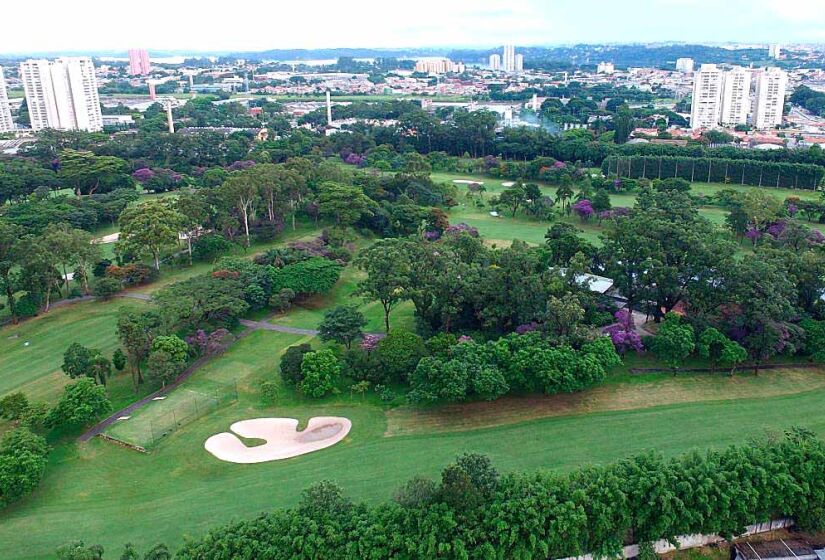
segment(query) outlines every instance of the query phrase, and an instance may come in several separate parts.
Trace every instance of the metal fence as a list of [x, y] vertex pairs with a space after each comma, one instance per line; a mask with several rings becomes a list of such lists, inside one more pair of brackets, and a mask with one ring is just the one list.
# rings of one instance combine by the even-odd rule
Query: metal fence
[[213, 412], [224, 405], [238, 400], [237, 385], [233, 383], [207, 391], [197, 391], [189, 389], [179, 389], [173, 394], [175, 400], [165, 407], [162, 413], [153, 415], [149, 428], [149, 441], [146, 442], [148, 447], [154, 446], [165, 437], [184, 426], [189, 424], [200, 418]]

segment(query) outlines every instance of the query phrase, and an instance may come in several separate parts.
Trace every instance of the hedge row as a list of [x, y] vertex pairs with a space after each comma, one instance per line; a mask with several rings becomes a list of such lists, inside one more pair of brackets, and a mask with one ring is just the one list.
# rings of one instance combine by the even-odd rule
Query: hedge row
[[730, 536], [742, 533], [747, 524], [790, 516], [805, 530], [825, 527], [825, 445], [803, 430], [791, 430], [785, 437], [701, 454], [696, 451], [671, 460], [649, 453], [601, 467], [585, 467], [571, 473], [513, 474], [498, 478], [477, 459], [459, 461], [444, 470], [440, 486], [419, 478], [405, 487], [402, 499], [374, 507], [350, 502], [329, 482], [307, 490], [297, 508], [280, 510], [214, 530], [203, 538], [188, 543], [177, 553], [180, 560], [323, 558], [330, 559], [427, 558], [496, 559], [561, 558], [591, 552], [602, 555], [616, 555], [625, 543], [644, 543], [685, 534], [716, 534]]
[[704, 158], [659, 156], [644, 156], [636, 155], [623, 157], [613, 156], [606, 158], [602, 165], [602, 173], [633, 178], [662, 179], [679, 177], [692, 182], [706, 182], [725, 183], [754, 186], [816, 190], [825, 176], [825, 168], [817, 165], [793, 163], [780, 163], [765, 161], [738, 159]]

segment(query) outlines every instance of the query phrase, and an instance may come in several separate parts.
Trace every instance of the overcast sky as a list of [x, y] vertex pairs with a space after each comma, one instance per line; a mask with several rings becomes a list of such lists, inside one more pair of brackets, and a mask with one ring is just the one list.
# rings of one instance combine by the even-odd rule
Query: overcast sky
[[652, 41], [825, 42], [825, 0], [509, 0], [496, 2], [488, 0], [251, 0], [236, 2], [221, 0], [40, 0], [36, 2], [3, 0], [0, 9], [0, 53], [124, 49], [135, 46], [157, 49], [194, 50], [261, 50], [275, 48], [467, 46], [489, 47], [509, 43], [520, 45], [542, 45], [577, 42], [648, 42]]

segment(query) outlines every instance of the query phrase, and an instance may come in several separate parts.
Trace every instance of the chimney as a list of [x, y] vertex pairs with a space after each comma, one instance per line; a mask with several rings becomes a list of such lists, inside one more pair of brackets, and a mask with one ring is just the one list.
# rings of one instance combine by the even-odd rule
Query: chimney
[[166, 104], [167, 119], [168, 125], [168, 130], [172, 135], [175, 131], [172, 113], [172, 105], [171, 101], [167, 101]]

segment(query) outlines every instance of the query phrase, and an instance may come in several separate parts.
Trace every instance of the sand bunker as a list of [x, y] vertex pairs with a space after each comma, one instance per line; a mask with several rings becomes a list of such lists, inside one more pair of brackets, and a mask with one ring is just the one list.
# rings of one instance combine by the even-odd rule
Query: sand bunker
[[453, 183], [458, 184], [472, 184], [483, 185], [484, 183], [480, 181], [466, 180], [462, 180], [458, 179], [460, 180], [453, 180]]
[[[259, 463], [289, 458], [317, 451], [333, 445], [344, 439], [352, 427], [351, 420], [341, 417], [313, 417], [309, 421], [304, 431], [298, 431], [298, 420], [287, 418], [262, 418], [240, 421], [231, 425], [230, 430], [236, 434], [226, 432], [214, 435], [207, 439], [204, 445], [205, 449], [219, 459], [224, 461], [245, 464]], [[234, 434], [249, 439], [264, 440], [265, 444], [249, 446]]]

